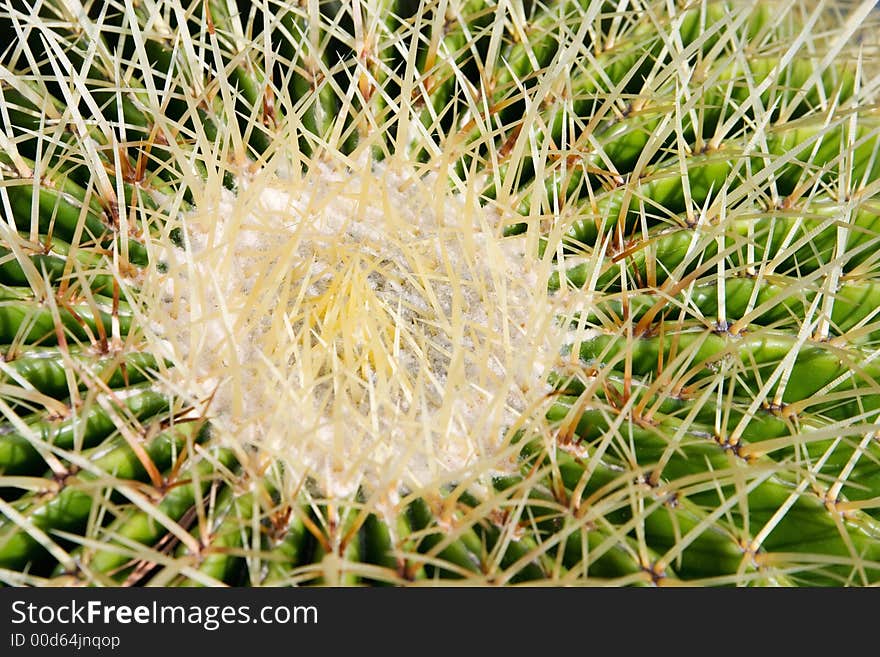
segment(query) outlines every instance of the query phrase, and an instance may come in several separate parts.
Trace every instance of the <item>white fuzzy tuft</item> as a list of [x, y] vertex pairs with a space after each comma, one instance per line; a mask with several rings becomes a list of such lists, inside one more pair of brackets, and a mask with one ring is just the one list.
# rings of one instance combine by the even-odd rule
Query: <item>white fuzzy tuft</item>
[[278, 456], [300, 476], [312, 476], [327, 495], [350, 496], [360, 485], [392, 491], [446, 483], [479, 463], [502, 469], [513, 467], [504, 451], [525, 412], [534, 420], [547, 397], [546, 376], [564, 341], [547, 288], [548, 266], [526, 252], [523, 238], [501, 238], [499, 216], [414, 173], [379, 163], [354, 171], [322, 165], [314, 167], [305, 178], [264, 177], [241, 182], [237, 195], [227, 191], [183, 220], [186, 249], [165, 248], [166, 272], [153, 271], [143, 288], [161, 290], [161, 300], [149, 306], [152, 323], [177, 367], [171, 385], [212, 399], [208, 413], [228, 437]]

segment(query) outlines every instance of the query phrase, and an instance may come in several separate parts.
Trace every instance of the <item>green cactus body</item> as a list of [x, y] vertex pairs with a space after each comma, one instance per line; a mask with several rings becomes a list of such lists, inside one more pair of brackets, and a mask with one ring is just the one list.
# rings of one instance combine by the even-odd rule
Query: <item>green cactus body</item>
[[844, 9], [810, 3], [461, 0], [338, 2], [135, 0], [110, 4], [46, 1], [33, 17], [11, 0], [0, 0], [1, 29], [22, 39], [0, 62], [0, 582], [200, 586], [519, 584], [871, 585], [880, 582], [880, 260], [880, 130], [876, 49], [863, 47], [880, 32], [871, 1]]

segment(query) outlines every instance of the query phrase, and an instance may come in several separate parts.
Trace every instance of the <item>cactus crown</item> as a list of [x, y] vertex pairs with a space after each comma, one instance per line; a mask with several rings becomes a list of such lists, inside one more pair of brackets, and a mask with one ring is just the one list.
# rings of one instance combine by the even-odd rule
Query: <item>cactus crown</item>
[[0, 2], [0, 24], [17, 38], [0, 56], [1, 284], [0, 580], [14, 584], [60, 582], [184, 584], [400, 583], [465, 578], [473, 582], [781, 584], [871, 584], [880, 579], [880, 483], [877, 247], [880, 242], [880, 127], [874, 3], [697, 1], [372, 0], [365, 2], [168, 0]]

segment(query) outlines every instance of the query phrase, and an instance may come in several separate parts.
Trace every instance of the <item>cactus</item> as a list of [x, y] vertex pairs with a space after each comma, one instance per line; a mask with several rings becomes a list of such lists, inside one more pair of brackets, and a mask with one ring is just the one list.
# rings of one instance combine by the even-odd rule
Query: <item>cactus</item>
[[874, 3], [622, 0], [372, 0], [363, 3], [208, 0], [54, 1], [28, 6], [0, 0], [0, 24], [15, 43], [0, 54], [0, 413], [0, 582], [13, 585], [398, 585], [413, 584], [868, 585], [880, 582], [880, 276], [880, 121]]

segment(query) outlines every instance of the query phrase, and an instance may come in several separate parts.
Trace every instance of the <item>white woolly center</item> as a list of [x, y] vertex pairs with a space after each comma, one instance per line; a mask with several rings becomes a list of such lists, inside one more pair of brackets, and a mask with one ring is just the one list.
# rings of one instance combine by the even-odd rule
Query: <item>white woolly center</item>
[[503, 451], [525, 416], [540, 417], [546, 395], [546, 369], [559, 353], [561, 339], [547, 293], [547, 274], [520, 238], [501, 238], [496, 216], [433, 181], [377, 164], [356, 173], [316, 166], [305, 179], [290, 182], [278, 177], [241, 183], [238, 193], [225, 192], [184, 220], [185, 249], [169, 248], [162, 254], [168, 269], [154, 271], [162, 297], [150, 305], [152, 323], [176, 366], [172, 386], [211, 399], [208, 414], [227, 436], [269, 452], [301, 477], [313, 477], [328, 495], [348, 495], [362, 485], [390, 491], [445, 483], [478, 465], [502, 470], [514, 450]]

